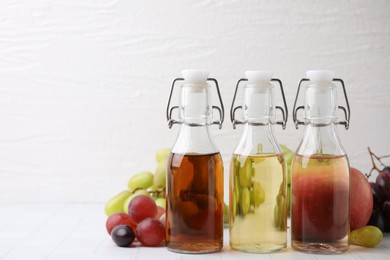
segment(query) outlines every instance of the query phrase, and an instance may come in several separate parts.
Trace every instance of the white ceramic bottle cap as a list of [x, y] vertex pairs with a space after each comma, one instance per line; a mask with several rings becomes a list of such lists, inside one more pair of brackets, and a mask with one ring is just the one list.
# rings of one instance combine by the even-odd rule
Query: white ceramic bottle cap
[[328, 70], [310, 70], [306, 72], [307, 77], [313, 82], [330, 82], [333, 80], [334, 76], [334, 71]]
[[198, 70], [193, 69], [189, 70], [184, 70], [182, 71], [182, 75], [185, 80], [185, 83], [205, 83], [207, 80], [209, 75], [209, 71], [203, 70]]
[[270, 71], [245, 71], [246, 78], [248, 79], [249, 83], [268, 83], [271, 81], [272, 77], [272, 72]]

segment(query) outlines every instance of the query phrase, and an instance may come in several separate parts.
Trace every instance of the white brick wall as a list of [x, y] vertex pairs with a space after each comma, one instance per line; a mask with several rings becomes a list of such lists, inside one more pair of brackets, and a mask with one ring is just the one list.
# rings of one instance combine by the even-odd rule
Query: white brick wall
[[[171, 131], [166, 127], [165, 108], [171, 82], [185, 68], [198, 68], [209, 69], [212, 76], [219, 80], [226, 110], [229, 110], [235, 84], [246, 69], [268, 69], [274, 71], [274, 76], [283, 79], [289, 107], [291, 113], [297, 83], [307, 69], [320, 68], [332, 69], [346, 82], [352, 110], [351, 128], [348, 132], [340, 128], [339, 132], [352, 164], [364, 171], [369, 171], [370, 163], [366, 148], [369, 144], [379, 154], [390, 154], [390, 57], [390, 1], [254, 1], [203, 1], [195, 0], [191, 1], [59, 0], [1, 0], [0, 8], [0, 202], [103, 201], [126, 186], [129, 175], [145, 169], [154, 170], [154, 151], [173, 145], [178, 126]], [[212, 131], [223, 155], [227, 172], [231, 153], [237, 142], [241, 128], [233, 132], [228, 116], [222, 129]], [[288, 128], [284, 132], [277, 126], [277, 135], [280, 142], [296, 148], [303, 130], [294, 130], [290, 114]]]

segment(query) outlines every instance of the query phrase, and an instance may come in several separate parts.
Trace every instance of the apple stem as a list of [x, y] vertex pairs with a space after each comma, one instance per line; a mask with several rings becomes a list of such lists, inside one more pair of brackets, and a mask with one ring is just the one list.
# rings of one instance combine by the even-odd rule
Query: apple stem
[[379, 173], [382, 171], [376, 166], [374, 158], [379, 162], [381, 166], [386, 167], [386, 166], [381, 160], [381, 159], [390, 157], [390, 155], [380, 156], [380, 157], [375, 154], [371, 151], [370, 147], [368, 147], [368, 151], [373, 165], [369, 173], [365, 175], [368, 180], [374, 170], [375, 170]]

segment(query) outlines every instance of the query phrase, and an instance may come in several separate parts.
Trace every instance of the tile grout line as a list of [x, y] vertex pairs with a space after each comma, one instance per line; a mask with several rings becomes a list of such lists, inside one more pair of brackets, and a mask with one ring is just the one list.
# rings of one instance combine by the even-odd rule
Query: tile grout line
[[[29, 235], [24, 238], [23, 241], [24, 242], [28, 240], [30, 236], [38, 231], [43, 228], [41, 224], [40, 226], [39, 226], [35, 229], [30, 232]], [[7, 253], [3, 255], [1, 259], [2, 259], [8, 256], [16, 247], [16, 245], [14, 245]], [[52, 210], [51, 213], [51, 214], [44, 219], [48, 219], [54, 214]], [[11, 223], [11, 224], [17, 221], [16, 217], [13, 222], [12, 220]], [[30, 208], [28, 212], [34, 211], [35, 210]]]
[[[61, 246], [64, 242], [71, 234], [73, 232], [71, 228], [69, 228], [69, 232], [64, 236], [63, 235], [63, 239], [44, 257], [45, 260], [49, 258], [55, 250]], [[82, 221], [82, 217], [86, 216], [85, 215], [85, 214], [81, 216], [80, 216], [77, 223], [74, 227], [74, 228], [78, 226]], [[54, 211], [53, 214], [55, 213]]]

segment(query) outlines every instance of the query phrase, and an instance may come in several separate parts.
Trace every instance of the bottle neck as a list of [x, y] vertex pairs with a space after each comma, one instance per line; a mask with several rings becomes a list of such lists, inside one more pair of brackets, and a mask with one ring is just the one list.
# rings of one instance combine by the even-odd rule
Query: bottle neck
[[305, 90], [305, 101], [304, 106], [305, 116], [305, 120], [307, 124], [315, 124], [319, 126], [325, 126], [329, 124], [337, 121], [337, 93], [335, 85], [330, 82], [322, 82], [320, 83], [313, 83], [307, 86]]
[[274, 135], [273, 125], [269, 123], [270, 124], [254, 124], [249, 122], [244, 125], [243, 133], [240, 140], [233, 154], [248, 155], [259, 155], [276, 154], [280, 154], [281, 150]]
[[207, 124], [194, 126], [192, 124], [185, 121], [181, 125], [178, 136], [174, 145], [172, 149], [172, 153], [185, 154], [191, 153], [200, 154], [208, 154], [215, 153], [219, 152], [210, 135], [209, 128]]
[[273, 123], [275, 116], [274, 93], [274, 88], [271, 84], [267, 83], [261, 84], [249, 84], [244, 88], [243, 95], [243, 106], [242, 113], [243, 119], [249, 123], [253, 123], [264, 124]]
[[211, 97], [209, 91], [210, 86], [206, 83], [187, 83], [182, 85], [181, 90], [180, 105], [179, 109], [180, 113], [179, 112], [180, 121], [184, 124], [195, 126], [200, 126], [209, 125], [211, 121], [212, 116]]
[[319, 155], [345, 155], [345, 151], [339, 139], [336, 126], [334, 122], [330, 122], [326, 124], [309, 123], [305, 126], [304, 135], [302, 140], [297, 150], [297, 154], [306, 156], [310, 156], [314, 154]]

